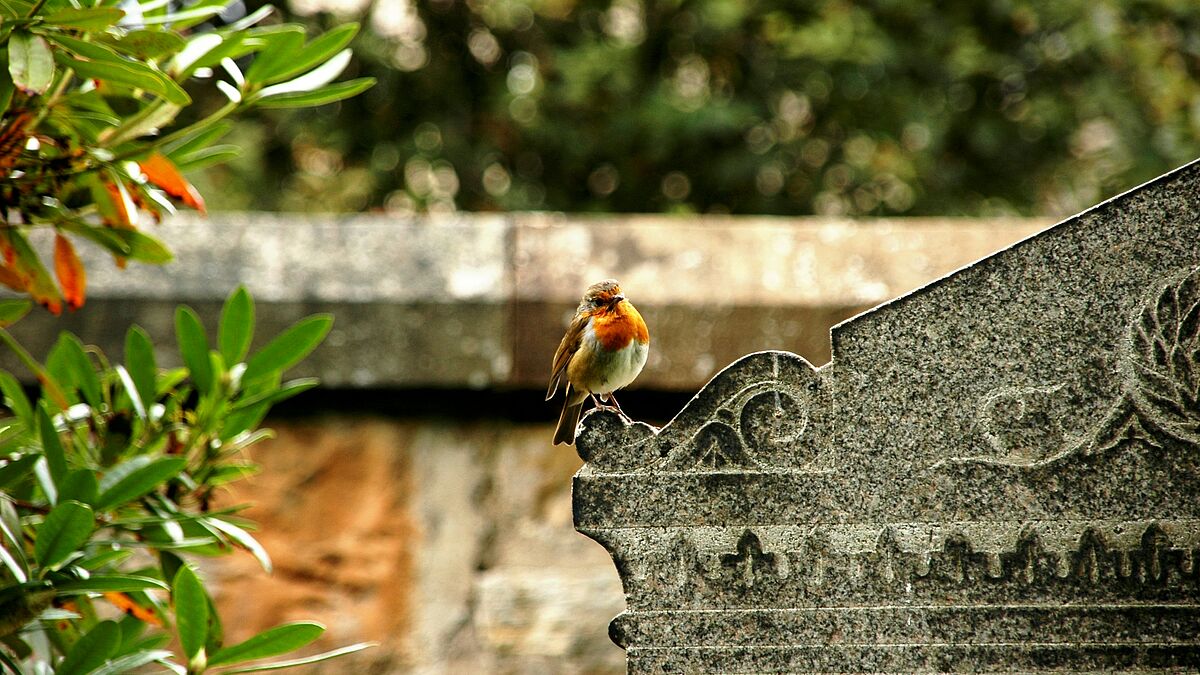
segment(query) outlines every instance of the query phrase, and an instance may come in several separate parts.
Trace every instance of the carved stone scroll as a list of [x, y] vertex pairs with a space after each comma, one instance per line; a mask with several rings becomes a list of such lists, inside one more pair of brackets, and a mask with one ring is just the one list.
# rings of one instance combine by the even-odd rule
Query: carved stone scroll
[[670, 423], [659, 429], [606, 412], [588, 414], [576, 447], [586, 463], [574, 479], [575, 526], [610, 551], [625, 587], [628, 610], [613, 621], [610, 634], [627, 652], [630, 672], [1194, 671], [1200, 664], [1200, 231], [1200, 165], [1192, 164], [1087, 211], [928, 286], [833, 328], [833, 361], [818, 370], [792, 353], [766, 352], [746, 356], [714, 377]]

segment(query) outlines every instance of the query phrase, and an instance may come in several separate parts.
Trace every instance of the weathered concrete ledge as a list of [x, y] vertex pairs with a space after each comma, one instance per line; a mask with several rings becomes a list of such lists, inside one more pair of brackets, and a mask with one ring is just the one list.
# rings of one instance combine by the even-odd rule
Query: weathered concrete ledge
[[1051, 223], [1047, 220], [892, 219], [855, 222], [807, 218], [627, 216], [587, 217], [546, 214], [468, 215], [400, 220], [382, 216], [327, 216], [219, 213], [205, 219], [178, 215], [155, 231], [176, 251], [176, 262], [164, 267], [132, 264], [122, 272], [100, 250], [88, 247], [89, 301], [83, 312], [56, 318], [39, 311], [13, 329], [35, 354], [45, 354], [60, 329], [69, 329], [111, 354], [120, 354], [125, 329], [135, 321], [155, 337], [164, 364], [175, 360], [171, 313], [176, 303], [188, 303], [214, 326], [222, 298], [239, 283], [247, 284], [258, 302], [259, 335], [269, 337], [308, 312], [333, 312], [337, 323], [327, 342], [296, 374], [317, 375], [329, 386], [360, 388], [487, 388], [542, 387], [549, 359], [583, 287], [599, 278], [618, 277], [649, 321], [654, 342], [650, 363], [636, 386], [668, 390], [697, 389], [722, 366], [744, 354], [768, 348], [794, 351], [819, 364], [829, 360], [828, 326], [1033, 234]]

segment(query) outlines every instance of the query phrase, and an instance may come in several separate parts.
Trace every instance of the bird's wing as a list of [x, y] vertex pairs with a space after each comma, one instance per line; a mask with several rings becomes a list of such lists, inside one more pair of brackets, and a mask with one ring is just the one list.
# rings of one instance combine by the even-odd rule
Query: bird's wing
[[554, 395], [563, 377], [570, 360], [579, 348], [589, 317], [585, 315], [575, 315], [554, 356], [552, 368], [552, 373], [547, 391], [546, 400], [550, 400]]

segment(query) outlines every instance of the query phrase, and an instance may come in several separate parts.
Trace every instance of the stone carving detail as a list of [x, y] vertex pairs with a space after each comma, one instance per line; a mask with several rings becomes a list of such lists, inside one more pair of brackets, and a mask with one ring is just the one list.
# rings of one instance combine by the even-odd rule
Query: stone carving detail
[[[1200, 571], [1194, 561], [1200, 552], [1200, 522], [1080, 522], [1068, 523], [960, 523], [942, 527], [903, 523], [876, 528], [868, 526], [843, 526], [824, 529], [774, 528], [768, 543], [750, 528], [724, 528], [698, 541], [681, 529], [672, 530], [663, 556], [642, 562], [630, 561], [629, 578], [635, 587], [650, 582], [688, 589], [691, 597], [738, 594], [757, 587], [766, 594], [810, 593], [826, 586], [850, 593], [869, 591], [917, 592], [926, 587], [948, 590], [978, 586], [995, 592], [1007, 586], [1017, 588], [1062, 585], [1117, 593], [1138, 593], [1141, 586], [1188, 587], [1200, 593]], [[619, 553], [648, 544], [645, 540], [622, 541], [619, 534], [611, 533], [601, 538]], [[861, 548], [832, 546], [834, 540], [845, 541], [848, 534], [865, 542]], [[980, 533], [1004, 533], [1003, 541], [981, 541]], [[667, 571], [666, 577], [655, 575], [653, 570]], [[736, 536], [736, 544], [723, 543]]]
[[[720, 373], [673, 421], [661, 429], [629, 422], [608, 411], [595, 411], [584, 416], [591, 433], [582, 435], [576, 445], [579, 452], [595, 469], [620, 471], [708, 473], [745, 471], [760, 472], [820, 471], [828, 468], [813, 465], [819, 459], [807, 434], [810, 425], [809, 410], [813, 394], [819, 387], [816, 372], [802, 357], [781, 352], [764, 352], [748, 356]], [[602, 433], [608, 442], [604, 448], [594, 448], [589, 441]], [[765, 370], [771, 374], [765, 377], [759, 374]]]
[[979, 430], [994, 452], [985, 456], [957, 457], [934, 464], [974, 462], [1022, 466], [1041, 466], [1075, 453], [1086, 456], [1114, 449], [1124, 441], [1137, 439], [1159, 449], [1171, 438], [1188, 444], [1200, 444], [1200, 267], [1164, 286], [1148, 300], [1130, 324], [1128, 343], [1121, 363], [1126, 389], [1102, 421], [1074, 442], [1063, 429], [1062, 421], [1047, 414], [1048, 406], [1038, 405], [1054, 396], [1068, 396], [1065, 383], [1042, 386], [1002, 388], [983, 397], [978, 406]]
[[775, 554], [764, 552], [757, 536], [747, 529], [737, 543], [737, 552], [733, 554], [721, 555], [720, 560], [724, 567], [733, 568], [736, 572], [739, 583], [748, 586], [753, 586], [756, 580], [775, 568]]
[[1060, 453], [1064, 435], [1061, 419], [1054, 419], [1045, 403], [1053, 397], [1062, 395], [1065, 384], [1037, 387], [1005, 387], [989, 394], [980, 402], [978, 422], [982, 433], [994, 453], [987, 460], [1010, 465], [1033, 465], [1051, 459]]
[[1156, 429], [1185, 443], [1200, 444], [1200, 268], [1196, 268], [1176, 283], [1168, 284], [1154, 300], [1145, 307], [1131, 326], [1130, 347], [1126, 363], [1132, 380], [1130, 393], [1139, 413], [1150, 420]]
[[833, 362], [817, 370], [797, 356], [775, 351], [748, 355], [716, 376], [661, 430], [604, 412], [587, 415], [577, 447], [586, 464], [575, 477], [573, 499], [575, 526], [611, 552], [626, 591], [628, 610], [611, 624], [610, 636], [627, 651], [629, 672], [1196, 672], [1200, 663], [1200, 247], [1200, 161], [1103, 204], [997, 254], [832, 329]]

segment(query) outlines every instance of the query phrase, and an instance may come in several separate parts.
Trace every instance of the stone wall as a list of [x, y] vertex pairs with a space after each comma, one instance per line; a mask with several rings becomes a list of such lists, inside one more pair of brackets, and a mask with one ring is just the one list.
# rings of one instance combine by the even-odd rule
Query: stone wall
[[275, 572], [268, 577], [248, 555], [226, 558], [208, 567], [220, 590], [218, 599], [231, 639], [286, 620], [316, 619], [329, 626], [322, 648], [365, 639], [380, 642], [380, 648], [360, 654], [353, 668], [346, 662], [331, 663], [326, 672], [393, 672], [468, 673], [624, 673], [624, 653], [607, 638], [607, 623], [623, 606], [620, 583], [604, 549], [576, 535], [571, 526], [570, 478], [580, 465], [574, 454], [549, 444], [553, 426], [499, 421], [409, 420], [343, 414], [274, 423], [280, 437], [255, 453], [265, 471], [228, 496], [227, 503], [256, 502], [248, 515], [262, 525], [260, 540], [273, 555]]
[[[1038, 231], [1046, 221], [891, 220], [860, 223], [808, 219], [631, 217], [586, 219], [544, 214], [397, 221], [367, 216], [345, 218], [218, 214], [207, 220], [177, 218], [159, 232], [177, 251], [177, 262], [162, 269], [133, 266], [123, 273], [101, 258], [90, 263], [91, 297], [86, 311], [58, 319], [33, 315], [14, 330], [35, 354], [45, 354], [59, 328], [68, 328], [117, 355], [128, 322], [142, 323], [156, 339], [160, 364], [174, 363], [171, 308], [186, 301], [214, 324], [220, 301], [237, 283], [246, 283], [257, 298], [262, 335], [268, 336], [308, 312], [333, 311], [337, 322], [328, 340], [296, 374], [319, 376], [331, 388], [306, 394], [308, 402], [272, 423], [280, 436], [254, 450], [265, 471], [226, 496], [226, 503], [248, 502], [277, 568], [269, 577], [246, 555], [207, 563], [231, 640], [289, 619], [314, 618], [329, 624], [322, 648], [368, 639], [381, 643], [352, 665], [334, 664], [324, 672], [433, 673], [623, 673], [626, 655], [608, 639], [608, 623], [626, 604], [608, 553], [573, 530], [569, 484], [580, 463], [574, 452], [550, 444], [557, 407], [542, 401], [548, 362], [583, 287], [600, 278], [616, 276], [648, 320], [653, 340], [650, 363], [636, 385], [642, 391], [696, 391], [720, 368], [743, 354], [769, 348], [792, 350], [818, 365], [829, 360], [829, 326]], [[632, 415], [663, 423], [679, 409], [639, 409], [636, 392], [623, 401]], [[405, 391], [410, 402], [432, 392], [418, 414], [387, 396]]]

